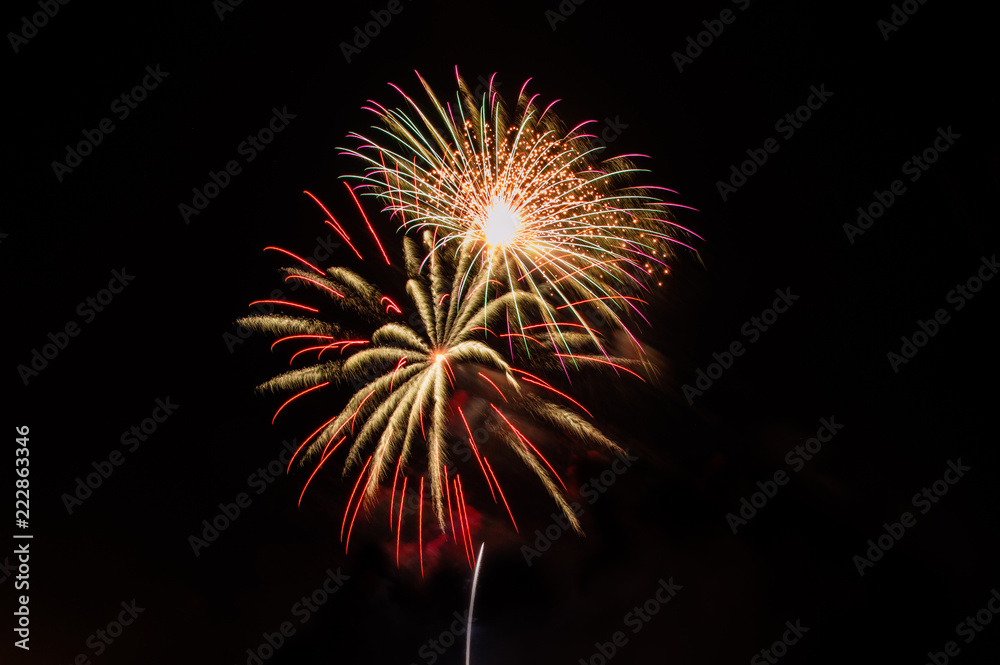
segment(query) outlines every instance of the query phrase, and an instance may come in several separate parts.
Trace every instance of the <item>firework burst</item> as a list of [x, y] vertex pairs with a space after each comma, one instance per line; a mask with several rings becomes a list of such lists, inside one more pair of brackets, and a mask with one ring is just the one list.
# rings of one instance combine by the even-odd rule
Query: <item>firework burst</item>
[[[431, 108], [427, 111], [396, 87], [405, 100], [404, 109], [389, 109], [376, 103], [370, 108], [382, 123], [371, 137], [352, 134], [362, 145], [346, 152], [364, 160], [366, 170], [358, 190], [375, 198], [398, 220], [401, 230], [434, 228], [437, 249], [449, 246], [472, 258], [463, 268], [471, 273], [484, 266], [513, 293], [529, 293], [557, 304], [571, 320], [586, 325], [585, 309], [593, 308], [628, 333], [628, 322], [641, 315], [642, 295], [669, 270], [668, 261], [677, 247], [692, 248], [682, 240], [694, 234], [671, 220], [668, 204], [653, 193], [660, 188], [633, 185], [638, 169], [624, 156], [600, 160], [601, 149], [583, 129], [587, 122], [567, 130], [551, 110], [554, 103], [542, 108], [523, 86], [511, 114], [491, 84], [480, 99], [475, 99], [456, 70], [458, 89], [455, 102], [441, 103], [421, 77]], [[462, 300], [467, 292], [460, 288], [453, 296]]]
[[[530, 441], [521, 422], [536, 423], [574, 443], [618, 452], [622, 451], [577, 411], [584, 407], [523, 366], [538, 372], [562, 367], [567, 359], [597, 371], [634, 374], [635, 361], [608, 358], [594, 341], [597, 333], [575, 322], [558, 323], [558, 310], [535, 292], [509, 289], [507, 284], [492, 277], [488, 263], [472, 270], [478, 259], [469, 251], [447, 251], [425, 230], [422, 244], [406, 236], [403, 243], [408, 280], [405, 287], [414, 313], [405, 319], [403, 307], [356, 274], [343, 268], [320, 269], [300, 259], [303, 267], [284, 268], [285, 279], [299, 281], [317, 297], [316, 307], [288, 301], [279, 302], [278, 307], [315, 313], [315, 318], [283, 314], [249, 316], [238, 322], [245, 327], [279, 336], [272, 346], [293, 349], [290, 362], [313, 356], [317, 362], [280, 375], [259, 386], [265, 392], [297, 392], [277, 409], [275, 417], [291, 402], [334, 385], [353, 387], [354, 393], [339, 413], [309, 434], [291, 460], [316, 464], [302, 492], [336, 451], [344, 452], [344, 474], [360, 469], [344, 514], [341, 535], [349, 546], [350, 532], [361, 507], [374, 505], [380, 487], [391, 485], [390, 526], [401, 530], [405, 489], [420, 486], [420, 508], [426, 490], [439, 528], [473, 551], [462, 479], [457, 472], [450, 476], [447, 438], [451, 432], [467, 438], [476, 460], [470, 466], [515, 521], [496, 475], [496, 462], [511, 454], [534, 473], [577, 531], [580, 523], [564, 497], [565, 484], [536, 442]], [[495, 414], [503, 426], [478, 448], [469, 421], [483, 412]], [[331, 305], [340, 320], [346, 313], [375, 331], [361, 336], [325, 319]], [[401, 491], [397, 524], [392, 524], [397, 488]], [[515, 301], [522, 325], [513, 325]], [[495, 347], [504, 344], [509, 360]], [[459, 392], [474, 399], [455, 400]], [[464, 299], [451, 297], [464, 289]], [[513, 339], [523, 340], [530, 353]]]

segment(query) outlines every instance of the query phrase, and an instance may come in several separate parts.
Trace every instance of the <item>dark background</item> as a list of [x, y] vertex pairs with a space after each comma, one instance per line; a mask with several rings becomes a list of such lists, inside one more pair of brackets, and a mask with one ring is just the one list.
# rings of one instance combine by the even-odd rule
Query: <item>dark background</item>
[[[398, 104], [390, 80], [419, 99], [416, 68], [444, 98], [453, 92], [455, 65], [472, 84], [496, 71], [502, 95], [514, 96], [524, 80], [569, 123], [610, 119], [623, 128], [609, 152], [648, 154], [646, 181], [678, 190], [679, 219], [702, 235], [701, 261], [680, 255], [638, 334], [665, 369], [659, 385], [586, 384], [578, 390], [602, 425], [640, 458], [584, 515], [585, 539], [566, 533], [528, 567], [519, 549], [550, 523], [554, 505], [530, 485], [516, 488], [520, 537], [492, 512], [479, 536], [488, 540], [477, 600], [474, 663], [577, 663], [620, 629], [629, 635], [613, 662], [743, 663], [780, 638], [787, 620], [810, 628], [781, 662], [925, 662], [949, 640], [959, 641], [961, 663], [992, 663], [1000, 644], [998, 619], [966, 646], [955, 624], [982, 608], [1000, 581], [996, 482], [996, 281], [956, 312], [945, 296], [995, 253], [996, 114], [995, 65], [986, 9], [928, 1], [886, 40], [877, 25], [894, 11], [887, 1], [860, 10], [833, 3], [639, 3], [587, 0], [552, 28], [545, 13], [558, 3], [409, 3], [348, 64], [339, 46], [386, 5], [246, 1], [221, 17], [211, 3], [69, 3], [16, 52], [7, 43], [7, 192], [0, 230], [8, 375], [3, 417], [11, 450], [16, 424], [31, 428], [31, 652], [15, 650], [6, 624], [2, 662], [69, 663], [82, 652], [95, 663], [175, 662], [242, 663], [331, 569], [351, 579], [267, 661], [278, 663], [430, 663], [420, 648], [443, 633], [468, 602], [470, 571], [456, 556], [421, 576], [390, 561], [387, 528], [360, 520], [346, 556], [338, 534], [347, 489], [334, 470], [295, 508], [306, 472], [283, 476], [257, 495], [247, 477], [340, 407], [314, 401], [269, 424], [279, 400], [256, 397], [251, 388], [283, 368], [259, 334], [235, 344], [233, 321], [280, 283], [271, 244], [309, 255], [325, 232], [321, 214], [301, 191], [317, 193], [350, 230], [368, 261], [357, 262], [344, 246], [330, 259], [378, 279], [387, 275], [338, 177], [358, 167], [337, 149], [372, 123], [364, 100]], [[929, 486], [958, 458], [972, 469], [862, 578], [852, 561]], [[724, 518], [780, 468], [785, 453], [815, 434], [823, 416], [845, 425], [735, 536]], [[236, 153], [240, 142], [266, 125], [275, 106], [296, 117], [190, 224], [177, 209]], [[62, 498], [167, 396], [180, 407], [70, 515]], [[771, 305], [779, 287], [800, 297], [692, 406], [680, 392], [733, 341], [748, 342], [740, 327]], [[622, 617], [670, 577], [684, 588], [640, 633], [632, 634]], [[196, 557], [187, 541], [241, 491], [253, 504]], [[773, 135], [781, 148], [725, 202], [716, 183]], [[843, 227], [897, 178], [908, 188], [868, 231], [849, 242]], [[51, 165], [107, 116], [116, 129], [60, 183]], [[897, 373], [886, 358], [941, 307], [952, 319]], [[727, 7], [737, 18], [681, 73], [671, 58]], [[903, 163], [932, 144], [940, 126], [961, 136], [916, 183], [900, 172]], [[157, 64], [170, 75], [123, 121], [108, 108]], [[833, 95], [793, 136], [782, 139], [774, 124], [823, 84]], [[17, 370], [72, 320], [82, 329], [27, 385]], [[132, 598], [145, 612], [99, 655], [87, 643]], [[135, 279], [88, 323], [75, 310], [123, 268]], [[4, 8], [3, 31], [17, 31], [39, 6], [20, 0]], [[4, 623], [13, 623], [14, 579], [1, 575]], [[600, 459], [572, 471], [580, 483], [608, 468]], [[437, 662], [458, 663], [464, 648], [454, 645]]]

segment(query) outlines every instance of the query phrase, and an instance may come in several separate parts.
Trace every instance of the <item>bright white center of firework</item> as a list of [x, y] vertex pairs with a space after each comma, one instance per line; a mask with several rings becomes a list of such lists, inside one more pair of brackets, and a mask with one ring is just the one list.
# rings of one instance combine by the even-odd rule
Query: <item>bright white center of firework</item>
[[519, 225], [519, 220], [507, 204], [503, 202], [496, 202], [487, 214], [484, 229], [486, 243], [494, 246], [507, 244], [515, 236]]
[[445, 357], [443, 354], [437, 354], [435, 358], [435, 362], [439, 364], [444, 361]]

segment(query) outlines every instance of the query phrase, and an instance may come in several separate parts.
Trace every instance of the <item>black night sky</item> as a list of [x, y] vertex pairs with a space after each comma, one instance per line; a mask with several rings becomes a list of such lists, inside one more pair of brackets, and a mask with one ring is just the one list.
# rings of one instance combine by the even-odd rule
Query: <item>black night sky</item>
[[[997, 268], [995, 56], [985, 9], [930, 2], [844, 4], [714, 0], [707, 2], [307, 2], [89, 3], [18, 0], [5, 6], [8, 186], [0, 229], [0, 262], [5, 288], [7, 507], [13, 514], [19, 426], [30, 427], [30, 528], [19, 530], [11, 513], [0, 568], [5, 663], [373, 663], [426, 665], [464, 663], [464, 634], [455, 645], [451, 626], [467, 607], [472, 576], [463, 554], [447, 547], [422, 579], [410, 553], [397, 570], [384, 510], [359, 518], [346, 555], [339, 532], [350, 485], [331, 464], [296, 507], [309, 468], [272, 476], [285, 447], [340, 410], [346, 391], [297, 404], [271, 425], [279, 400], [252, 391], [286, 365], [260, 333], [242, 338], [233, 322], [282, 284], [271, 244], [401, 287], [399, 238], [370, 203], [366, 209], [395, 259], [387, 270], [339, 178], [360, 166], [339, 150], [374, 123], [365, 101], [399, 105], [390, 81], [422, 101], [416, 69], [442, 97], [453, 97], [455, 66], [474, 88], [495, 74], [500, 95], [513, 100], [524, 81], [570, 125], [593, 119], [611, 154], [642, 153], [643, 181], [676, 190], [677, 219], [703, 237], [696, 256], [682, 253], [647, 307], [650, 323], [636, 330], [661, 373], [655, 382], [580, 380], [573, 389], [601, 427], [636, 458], [629, 466], [582, 454], [565, 468], [587, 537], [552, 527], [556, 506], [528, 476], [509, 485], [519, 533], [481, 487], [470, 486], [470, 502], [484, 510], [476, 542], [487, 541], [476, 601], [472, 663], [497, 663], [989, 663], [1000, 651], [1000, 507], [996, 484]], [[337, 243], [304, 189], [318, 195], [356, 239], [365, 262]], [[243, 494], [241, 512], [200, 548], [190, 541]], [[14, 647], [19, 595], [30, 595], [30, 652]], [[19, 592], [16, 548], [30, 541], [30, 590]], [[233, 160], [237, 167], [210, 201], [194, 199]], [[300, 602], [325, 583], [338, 590], [312, 609]], [[247, 141], [269, 125], [278, 131], [266, 145]]]

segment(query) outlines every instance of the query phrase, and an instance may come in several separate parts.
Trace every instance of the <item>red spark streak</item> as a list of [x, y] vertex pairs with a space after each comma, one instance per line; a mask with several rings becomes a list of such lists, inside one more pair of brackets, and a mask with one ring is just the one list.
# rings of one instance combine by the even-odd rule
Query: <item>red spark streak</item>
[[290, 357], [289, 365], [291, 365], [295, 358], [299, 355], [306, 352], [314, 350], [320, 350], [327, 348], [327, 345], [320, 345], [318, 346], [307, 347], [298, 351]]
[[281, 252], [295, 259], [314, 270], [321, 275], [325, 276], [325, 273], [316, 266], [295, 254], [287, 250], [272, 246], [268, 246], [262, 251], [273, 250]]
[[[339, 415], [333, 417], [321, 426], [308, 437], [306, 439], [293, 456], [289, 463], [289, 469], [293, 460], [298, 453], [308, 442], [311, 439], [324, 429], [331, 423], [339, 417]], [[337, 435], [347, 422], [346, 420], [336, 431], [331, 434], [330, 441]], [[339, 441], [337, 445], [339, 446]]]
[[342, 528], [340, 534], [341, 541], [343, 542], [344, 538], [344, 528], [346, 527], [347, 515], [350, 510], [350, 507], [353, 502], [354, 496], [358, 487], [373, 456], [370, 455], [357, 480], [350, 496], [347, 506], [345, 510], [344, 519], [342, 523]]
[[467, 560], [469, 559], [467, 545], [462, 518], [462, 513], [456, 477], [455, 483], [455, 488], [453, 493], [455, 497], [456, 511], [459, 517], [458, 523], [459, 527], [457, 532], [454, 532], [456, 545], [460, 541], [466, 554]]
[[351, 432], [353, 434], [354, 425], [358, 414], [360, 409], [367, 400], [375, 391], [374, 388], [362, 401], [357, 408], [352, 417]]
[[464, 518], [465, 526], [465, 533], [468, 540], [468, 552], [467, 557], [469, 560], [470, 569], [473, 567], [472, 559], [474, 558], [474, 546], [471, 537], [471, 529], [468, 518], [467, 509], [464, 497], [464, 492], [461, 484], [460, 477], [456, 475], [456, 481], [459, 494], [461, 498], [461, 507]]
[[[345, 546], [345, 554], [349, 547], [350, 538], [357, 515], [364, 500], [364, 492], [362, 492], [361, 496], [360, 496], [356, 507], [351, 519], [351, 523], [348, 531], [347, 540]], [[359, 481], [362, 479], [367, 468], [368, 464], [367, 462], [359, 477]], [[368, 461], [371, 462], [371, 455]]]
[[495, 503], [496, 503], [496, 496], [489, 478], [480, 456], [468, 423], [460, 407], [459, 406], [458, 410], [469, 435], [469, 441], [485, 478], [492, 495]]
[[353, 190], [347, 182], [344, 183], [348, 190], [358, 209], [361, 213], [364, 220], [371, 234], [375, 240], [388, 266], [391, 264], [383, 247], [362, 208]]
[[400, 505], [398, 513], [397, 531], [396, 554], [396, 558], [397, 568], [399, 565], [399, 548], [401, 532], [401, 526], [403, 514], [403, 506], [405, 495], [406, 486], [408, 478], [404, 474], [404, 481], [401, 493], [400, 501]]
[[327, 450], [334, 437], [331, 437], [321, 457], [321, 461], [307, 480], [300, 495], [297, 505], [300, 506], [305, 493], [313, 478], [323, 465], [328, 458], [340, 445], [346, 438], [346, 436], [341, 438], [333, 448], [327, 454]]
[[362, 258], [359, 252], [347, 238], [339, 224], [335, 224], [328, 220], [324, 220], [324, 223], [328, 225], [340, 234], [358, 257]]
[[508, 337], [506, 338], [523, 337], [544, 346], [544, 342], [533, 337], [519, 333], [511, 333], [503, 334], [495, 332], [484, 326], [477, 326], [469, 329], [470, 331], [483, 330], [499, 338]]
[[368, 340], [346, 340], [342, 341], [339, 341], [325, 346], [320, 352], [317, 357], [318, 361], [321, 357], [323, 352], [330, 348], [336, 347], [339, 343], [343, 345], [340, 350], [341, 354], [343, 354], [343, 352], [348, 346], [353, 345], [360, 344], [364, 344], [368, 343]]
[[423, 491], [424, 479], [421, 475], [420, 484], [418, 517], [418, 546], [421, 575], [423, 578], [424, 574], [422, 552], [422, 520], [423, 498]]
[[314, 200], [319, 206], [333, 221], [333, 223], [326, 221], [344, 240], [348, 244], [358, 257], [359, 259], [363, 259], [363, 258], [351, 242], [345, 231], [336, 220], [332, 214], [318, 198], [308, 191], [304, 191], [304, 193]]
[[488, 328], [484, 326], [477, 326], [469, 329], [471, 331], [479, 330], [483, 330], [487, 332], [487, 333], [491, 333], [495, 335], [497, 335], [498, 334], [494, 332]]
[[407, 359], [405, 356], [400, 359], [395, 368], [391, 377], [390, 384], [390, 391], [391, 393], [395, 375], [402, 366], [406, 364]]
[[527, 445], [546, 465], [550, 469], [564, 489], [567, 489], [565, 484], [559, 475], [548, 461], [526, 437], [517, 430], [496, 406], [491, 403], [490, 406], [497, 412], [519, 439], [521, 441]]
[[345, 296], [328, 286], [314, 279], [299, 275], [292, 274], [285, 277], [284, 281], [288, 281], [290, 279], [295, 278], [312, 283], [320, 287], [341, 298], [345, 298]]
[[291, 302], [279, 300], [258, 300], [250, 303], [248, 306], [264, 303], [286, 305], [300, 308], [317, 314], [319, 310], [311, 307]]
[[303, 338], [320, 339], [336, 339], [332, 336], [324, 335], [300, 334], [302, 335], [295, 335], [287, 336], [280, 338], [273, 343], [270, 348], [273, 350], [274, 346], [278, 343], [282, 341], [293, 339]]
[[390, 532], [392, 529], [392, 521], [394, 504], [394, 500], [397, 482], [399, 475], [399, 471], [402, 460], [401, 456], [397, 462], [397, 466], [394, 473], [392, 491], [390, 497], [390, 511], [389, 520]]
[[491, 283], [503, 285], [501, 281], [494, 279], [490, 279], [483, 282], [476, 284], [469, 292], [465, 297], [470, 297], [475, 294], [478, 289], [483, 287]]
[[556, 353], [555, 356], [587, 360], [609, 365], [632, 374], [644, 382], [644, 379], [637, 373], [627, 368], [613, 362], [589, 356], [581, 356], [570, 354], [564, 354]]
[[631, 300], [635, 300], [647, 304], [648, 303], [640, 298], [620, 295], [615, 296], [597, 297], [583, 300], [576, 302], [558, 306], [556, 308], [557, 310], [582, 304], [594, 301], [618, 299]]
[[455, 482], [455, 488], [454, 492], [456, 500], [456, 509], [459, 514], [459, 529], [456, 535], [457, 540], [461, 540], [468, 562], [469, 556], [467, 542], [465, 534], [465, 526], [462, 519], [462, 512], [459, 491], [458, 492], [457, 476], [454, 482]]
[[454, 388], [453, 373], [448, 362], [447, 358], [442, 355], [441, 358], [446, 370], [446, 375], [453, 390]]
[[522, 326], [522, 330], [526, 330], [539, 327], [576, 327], [585, 329], [588, 333], [600, 336], [602, 335], [600, 331], [593, 330], [584, 324], [574, 323], [557, 323], [554, 322], [550, 323], [544, 323], [534, 324], [526, 326]]
[[501, 334], [493, 333], [498, 337], [506, 337], [510, 338], [517, 337], [522, 337], [532, 341], [540, 344], [544, 346], [546, 343], [533, 337], [519, 333], [515, 333]]
[[294, 460], [298, 454], [308, 443], [311, 439], [324, 429], [338, 417], [334, 416], [315, 431], [308, 437], [303, 442], [291, 457], [288, 467], [286, 469], [286, 473], [288, 473]]
[[317, 357], [318, 361], [321, 357], [323, 352], [338, 345], [344, 345], [341, 349], [341, 354], [349, 345], [356, 344], [363, 344], [368, 342], [368, 340], [345, 340], [343, 341], [337, 341], [330, 344], [307, 347], [300, 350], [291, 356], [289, 363], [290, 366], [295, 358], [302, 353], [319, 349], [320, 351]]
[[576, 405], [590, 416], [594, 416], [581, 404], [564, 393], [556, 389], [539, 378], [524, 371], [514, 368], [510, 368], [527, 377], [525, 380], [530, 383], [547, 389], [561, 396]]
[[497, 385], [485, 375], [481, 372], [478, 372], [478, 375], [488, 382], [489, 384], [493, 386], [505, 401], [506, 402], [508, 401], [503, 392], [499, 389]]
[[454, 481], [455, 485], [456, 506], [459, 513], [460, 537], [467, 559], [471, 564], [466, 533], [466, 525], [463, 520], [463, 513], [462, 509], [463, 505], [460, 493], [458, 477], [457, 474]]
[[444, 485], [446, 493], [446, 498], [448, 509], [452, 535], [454, 536], [455, 532], [454, 523], [451, 506], [449, 485], [447, 471], [447, 466], [443, 464], [444, 476]]
[[386, 301], [390, 302], [386, 310], [387, 314], [390, 308], [395, 310], [397, 314], [401, 314], [401, 310], [392, 300], [392, 299], [386, 296], [383, 296], [380, 301], [380, 303], [384, 303]]
[[446, 293], [444, 294], [443, 294], [439, 301], [438, 306], [439, 308], [441, 305], [444, 301], [444, 299], [450, 296], [450, 293]]
[[274, 424], [276, 418], [283, 408], [291, 402], [301, 396], [312, 391], [319, 389], [331, 383], [328, 381], [321, 384], [306, 389], [295, 395], [282, 404], [275, 413], [272, 419], [272, 424]]
[[515, 529], [515, 531], [519, 533], [519, 531], [511, 511], [501, 487], [487, 459], [484, 454], [483, 460], [492, 477], [495, 484], [507, 509]]

